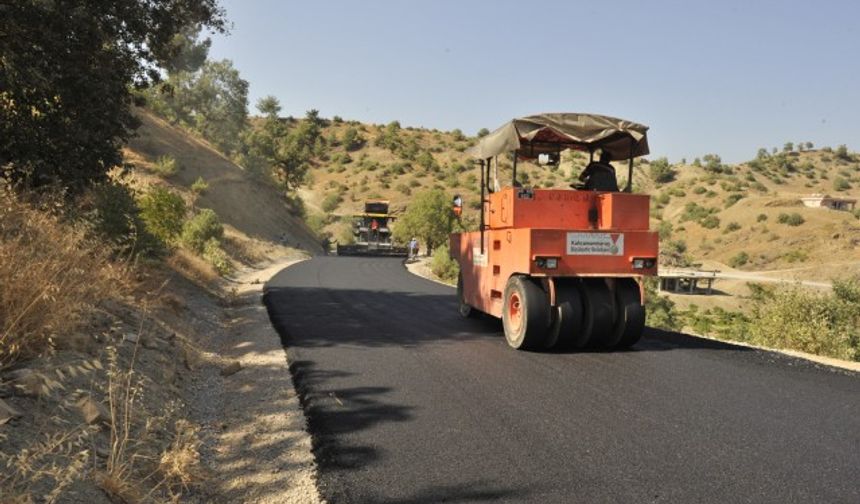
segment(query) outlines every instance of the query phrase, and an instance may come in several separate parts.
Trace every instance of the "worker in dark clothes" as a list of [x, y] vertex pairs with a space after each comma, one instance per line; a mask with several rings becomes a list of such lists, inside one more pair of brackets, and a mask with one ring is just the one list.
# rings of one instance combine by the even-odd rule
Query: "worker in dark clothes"
[[583, 183], [585, 190], [617, 192], [619, 191], [615, 170], [610, 163], [611, 157], [607, 151], [603, 150], [600, 155], [598, 162], [593, 162], [588, 165], [578, 177]]

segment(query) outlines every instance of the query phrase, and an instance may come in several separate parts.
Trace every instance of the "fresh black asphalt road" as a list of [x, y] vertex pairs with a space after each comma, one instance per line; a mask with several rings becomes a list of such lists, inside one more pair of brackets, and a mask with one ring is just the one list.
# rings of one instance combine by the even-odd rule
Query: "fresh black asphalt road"
[[514, 351], [506, 345], [499, 323], [493, 319], [467, 320], [458, 317], [453, 289], [408, 274], [398, 258], [321, 257], [302, 262], [279, 273], [267, 286], [266, 303], [287, 347], [296, 386], [303, 398], [320, 470], [319, 488], [329, 503], [531, 502], [536, 503], [599, 502], [803, 502], [860, 503], [860, 376], [783, 356], [652, 330], [630, 352], [532, 353]]

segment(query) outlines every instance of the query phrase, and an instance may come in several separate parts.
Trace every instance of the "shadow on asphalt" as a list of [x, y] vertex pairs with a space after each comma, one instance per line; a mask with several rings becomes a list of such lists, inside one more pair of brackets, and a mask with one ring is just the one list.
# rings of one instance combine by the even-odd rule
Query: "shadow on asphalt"
[[[378, 386], [343, 387], [343, 383], [352, 373], [337, 369], [321, 369], [316, 361], [305, 359], [306, 351], [342, 345], [375, 348], [389, 346], [416, 347], [431, 345], [485, 341], [507, 350], [500, 321], [490, 316], [463, 319], [457, 313], [457, 305], [452, 295], [442, 295], [357, 289], [335, 289], [284, 287], [268, 287], [263, 298], [270, 317], [288, 353], [293, 380], [308, 421], [308, 428], [313, 438], [313, 450], [321, 471], [320, 490], [329, 502], [350, 502], [352, 496], [343, 494], [345, 485], [339, 485], [340, 475], [371, 466], [385, 456], [375, 445], [355, 442], [356, 437], [349, 434], [372, 429], [380, 424], [412, 421], [414, 412], [412, 407], [394, 403], [390, 399], [393, 388]], [[467, 485], [435, 486], [422, 489], [410, 496], [380, 501], [400, 504], [432, 502], [468, 502], [524, 499], [528, 491], [493, 487], [479, 481]], [[649, 328], [637, 346], [618, 354], [674, 350], [721, 350], [744, 351], [748, 349], [714, 341]], [[602, 349], [546, 353], [547, 359], [574, 359], [576, 353], [608, 353]]]
[[313, 450], [319, 464], [324, 469], [357, 469], [378, 459], [380, 454], [374, 447], [349, 445], [343, 441], [343, 434], [366, 429], [383, 422], [402, 422], [410, 419], [410, 407], [382, 403], [378, 398], [391, 390], [387, 387], [359, 387], [331, 389], [328, 383], [331, 379], [349, 377], [350, 373], [318, 369], [313, 362], [299, 360], [290, 362], [290, 368], [296, 389], [308, 421], [308, 426], [313, 438]]

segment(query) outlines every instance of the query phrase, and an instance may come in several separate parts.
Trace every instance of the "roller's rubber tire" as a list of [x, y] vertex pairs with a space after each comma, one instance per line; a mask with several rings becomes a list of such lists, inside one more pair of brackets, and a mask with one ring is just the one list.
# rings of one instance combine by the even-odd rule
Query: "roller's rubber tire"
[[597, 347], [606, 347], [611, 341], [615, 318], [615, 302], [614, 297], [604, 278], [588, 278], [582, 280], [581, 289], [583, 296], [584, 313], [583, 336], [588, 346]]
[[584, 312], [583, 300], [578, 285], [572, 281], [556, 280], [556, 306], [552, 308], [552, 320], [544, 343], [546, 348], [563, 349], [584, 347], [587, 341], [583, 332]]
[[462, 318], [474, 318], [478, 316], [478, 310], [477, 310], [466, 302], [464, 296], [463, 280], [462, 273], [458, 273], [457, 289], [458, 307], [458, 312]]
[[511, 347], [520, 350], [532, 350], [542, 348], [551, 317], [548, 297], [545, 291], [529, 278], [522, 276], [513, 276], [508, 280], [503, 297], [503, 324], [506, 341]]
[[645, 307], [641, 303], [641, 297], [639, 285], [635, 280], [627, 278], [617, 280], [615, 294], [617, 319], [613, 335], [616, 339], [616, 348], [628, 348], [638, 342], [644, 332], [646, 315]]

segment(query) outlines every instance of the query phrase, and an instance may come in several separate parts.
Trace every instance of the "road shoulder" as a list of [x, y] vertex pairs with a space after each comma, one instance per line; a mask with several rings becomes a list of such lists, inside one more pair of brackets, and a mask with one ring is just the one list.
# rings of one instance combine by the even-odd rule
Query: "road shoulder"
[[316, 486], [317, 470], [306, 420], [293, 384], [285, 351], [262, 302], [262, 286], [276, 273], [300, 260], [274, 261], [262, 269], [244, 271], [236, 276], [233, 283], [235, 299], [227, 310], [230, 326], [217, 346], [219, 353], [231, 363], [220, 371], [224, 381], [220, 393], [220, 432], [216, 433], [216, 445], [211, 454], [210, 465], [217, 475], [218, 495], [225, 502], [284, 503], [321, 503]]

